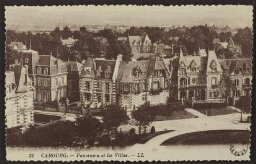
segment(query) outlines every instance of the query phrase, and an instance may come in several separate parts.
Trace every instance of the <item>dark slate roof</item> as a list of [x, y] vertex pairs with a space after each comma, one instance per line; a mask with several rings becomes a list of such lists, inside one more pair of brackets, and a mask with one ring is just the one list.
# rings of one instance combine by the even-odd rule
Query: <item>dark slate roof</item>
[[[39, 55], [39, 59], [36, 65], [45, 66], [53, 66], [57, 65], [57, 58], [53, 57], [55, 56], [49, 55]], [[58, 59], [58, 63], [61, 65], [65, 65], [65, 64], [62, 60]]]
[[[122, 82], [128, 82], [130, 83], [143, 80], [146, 80], [147, 76], [147, 73], [149, 65], [148, 66], [149, 61], [147, 60], [143, 60], [145, 61], [131, 61], [128, 63], [126, 63], [122, 62], [121, 64], [125, 65], [120, 67], [122, 68], [121, 71], [123, 72], [122, 77], [121, 83]], [[139, 75], [136, 77], [134, 73], [135, 70], [139, 71]], [[121, 77], [121, 73], [120, 72], [119, 78]]]
[[[17, 64], [12, 65], [12, 68], [13, 66], [12, 70], [14, 73], [15, 79], [15, 83], [17, 87], [16, 90], [16, 92], [24, 92], [28, 91], [29, 88], [26, 86], [25, 81], [25, 72], [26, 74], [25, 70], [26, 71], [24, 66]], [[29, 77], [27, 77], [27, 78], [28, 81], [26, 82], [30, 81]]]
[[24, 42], [12, 42], [11, 41], [10, 46], [17, 46], [18, 49], [23, 49], [24, 44], [22, 43]]
[[39, 57], [39, 61], [38, 59], [37, 65], [46, 66], [56, 65], [56, 60], [58, 60], [54, 57], [50, 55], [40, 55]]
[[[95, 67], [95, 71], [97, 76], [97, 72], [100, 71], [101, 76], [100, 77], [96, 76], [96, 78], [104, 79], [108, 79], [112, 78], [115, 67], [115, 65], [116, 61], [114, 60], [106, 60], [98, 59], [94, 59]], [[106, 77], [104, 73], [106, 73], [106, 72], [110, 73], [110, 77]]]
[[[252, 75], [252, 59], [250, 58], [238, 58], [236, 59], [220, 59], [220, 63], [222, 68], [225, 69], [229, 70], [229, 73], [235, 72], [233, 71], [237, 69], [242, 69], [242, 73], [245, 75]], [[245, 67], [249, 68], [248, 71], [245, 71], [244, 69]]]
[[115, 65], [115, 60], [99, 60], [95, 59], [94, 61], [95, 63], [95, 67], [96, 65], [95, 69], [97, 70], [100, 65], [101, 67], [101, 69], [104, 73], [104, 71], [108, 70], [109, 66], [110, 68], [111, 73], [115, 72], [114, 71]]
[[76, 71], [80, 72], [82, 68], [82, 64], [76, 61], [70, 61], [66, 62], [66, 64], [69, 72], [70, 71]]
[[133, 42], [136, 42], [137, 44], [141, 44], [142, 40], [143, 39], [139, 36], [128, 36], [128, 38], [130, 45], [133, 45]]
[[121, 81], [123, 76], [124, 70], [127, 66], [128, 62], [124, 61], [121, 61], [118, 69], [117, 82], [120, 82]]

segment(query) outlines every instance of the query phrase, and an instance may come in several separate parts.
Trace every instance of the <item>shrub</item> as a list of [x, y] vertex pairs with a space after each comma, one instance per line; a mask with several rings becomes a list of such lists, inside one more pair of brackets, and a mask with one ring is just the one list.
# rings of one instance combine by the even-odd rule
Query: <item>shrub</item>
[[155, 127], [153, 126], [152, 125], [150, 133], [153, 134], [155, 133]]
[[135, 132], [135, 128], [131, 128], [129, 132], [129, 135], [132, 136], [136, 134]]

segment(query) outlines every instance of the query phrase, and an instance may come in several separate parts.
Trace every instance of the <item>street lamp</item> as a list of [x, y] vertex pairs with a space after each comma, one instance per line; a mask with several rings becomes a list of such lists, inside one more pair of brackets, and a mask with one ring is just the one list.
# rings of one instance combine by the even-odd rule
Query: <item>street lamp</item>
[[57, 111], [59, 111], [59, 103], [60, 99], [58, 95], [57, 97]]
[[66, 108], [65, 113], [69, 112], [68, 111], [69, 100], [70, 99], [66, 98]]

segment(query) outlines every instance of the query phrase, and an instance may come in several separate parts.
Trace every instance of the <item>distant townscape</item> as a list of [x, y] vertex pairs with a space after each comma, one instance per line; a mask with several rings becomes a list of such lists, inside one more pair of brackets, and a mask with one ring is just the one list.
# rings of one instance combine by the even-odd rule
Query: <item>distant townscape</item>
[[[206, 24], [192, 27], [174, 27], [170, 28], [158, 27], [122, 27], [113, 29], [107, 26], [98, 30], [88, 30], [85, 26], [72, 30], [68, 26], [61, 28], [57, 27], [46, 32], [18, 32], [14, 30], [7, 30], [6, 51], [6, 108], [5, 112], [7, 129], [10, 137], [6, 144], [13, 145], [39, 146], [59, 146], [74, 145], [74, 134], [83, 138], [82, 146], [86, 140], [90, 146], [90, 137], [99, 138], [98, 142], [93, 141], [93, 145], [99, 143], [104, 146], [108, 140], [101, 136], [110, 132], [110, 141], [119, 137], [120, 143], [116, 141], [117, 145], [121, 143], [120, 135], [128, 128], [129, 136], [136, 133], [147, 133], [147, 126], [154, 121], [159, 121], [200, 117], [201, 115], [208, 116], [237, 112], [246, 113], [250, 112], [252, 81], [252, 28], [234, 29], [228, 27], [220, 29], [216, 26], [210, 26]], [[40, 143], [39, 138], [47, 138], [43, 131], [58, 135], [56, 128], [61, 125], [58, 122], [67, 128], [62, 134], [68, 134], [66, 139], [61, 139], [55, 136], [46, 143]], [[13, 129], [21, 129], [28, 139], [15, 139]], [[169, 129], [155, 125], [151, 129], [150, 133]], [[139, 132], [135, 132], [131, 127], [139, 126]], [[131, 144], [137, 139], [131, 140], [122, 146]], [[99, 126], [108, 131], [99, 131]], [[91, 131], [85, 134], [78, 132], [82, 131]], [[55, 127], [47, 132], [47, 127]], [[77, 132], [73, 126], [80, 128]], [[143, 142], [143, 137], [138, 140]], [[71, 143], [67, 143], [67, 137]]]

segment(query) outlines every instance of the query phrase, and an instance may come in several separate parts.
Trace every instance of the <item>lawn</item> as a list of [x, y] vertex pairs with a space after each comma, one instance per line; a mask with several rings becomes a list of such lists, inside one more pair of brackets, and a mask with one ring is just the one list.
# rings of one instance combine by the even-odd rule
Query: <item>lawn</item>
[[228, 107], [218, 107], [220, 108], [216, 108], [200, 109], [194, 109], [196, 110], [204, 114], [208, 113], [206, 114], [209, 116], [211, 116], [224, 115], [236, 113], [237, 113], [239, 112], [235, 110]]
[[178, 110], [180, 111], [175, 111], [171, 113], [172, 114], [168, 116], [158, 115], [156, 116], [155, 121], [159, 121], [170, 120], [187, 119], [192, 118], [196, 118], [198, 117], [184, 110]]

